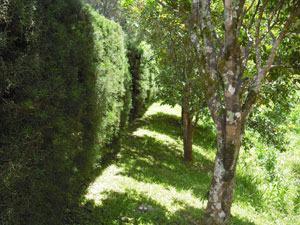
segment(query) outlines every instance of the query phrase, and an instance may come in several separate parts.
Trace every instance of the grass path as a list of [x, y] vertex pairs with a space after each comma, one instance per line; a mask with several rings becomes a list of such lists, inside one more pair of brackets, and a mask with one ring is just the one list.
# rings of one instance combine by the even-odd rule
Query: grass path
[[[211, 180], [215, 150], [213, 146], [215, 136], [212, 125], [200, 125], [196, 128], [193, 147], [195, 159], [193, 163], [186, 163], [182, 161], [183, 150], [182, 135], [182, 129], [180, 123], [180, 109], [154, 104], [148, 111], [145, 117], [135, 122], [130, 128], [121, 143], [121, 149], [114, 160], [90, 186], [86, 197], [97, 210], [97, 218], [90, 224], [103, 224], [107, 225], [120, 224], [136, 224], [140, 225], [147, 224], [186, 225], [200, 224], [207, 200], [207, 193]], [[246, 164], [241, 164], [237, 173], [237, 184], [235, 192], [235, 200], [232, 210], [232, 224], [285, 224], [284, 218], [279, 220], [273, 217], [265, 208], [265, 204], [262, 200], [264, 192], [257, 186], [252, 173], [247, 173]], [[300, 224], [297, 217], [293, 216], [290, 224]], [[279, 212], [275, 212], [274, 216], [278, 216]]]

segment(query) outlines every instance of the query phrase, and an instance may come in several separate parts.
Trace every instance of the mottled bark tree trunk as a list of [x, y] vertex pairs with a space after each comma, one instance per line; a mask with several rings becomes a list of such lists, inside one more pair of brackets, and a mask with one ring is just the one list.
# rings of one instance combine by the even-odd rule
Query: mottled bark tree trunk
[[187, 161], [192, 161], [193, 159], [192, 144], [193, 146], [193, 137], [194, 127], [191, 114], [183, 107], [182, 109], [183, 111], [182, 115], [183, 117], [184, 135], [184, 160]]
[[215, 160], [215, 164], [213, 178], [210, 189], [208, 202], [203, 221], [203, 224], [208, 225], [222, 225], [229, 224], [230, 219], [231, 215], [230, 211], [233, 200], [233, 193], [235, 182], [235, 172], [239, 151], [241, 144], [242, 134], [241, 125], [233, 125], [227, 124], [223, 129], [218, 131], [218, 147], [216, 156]]

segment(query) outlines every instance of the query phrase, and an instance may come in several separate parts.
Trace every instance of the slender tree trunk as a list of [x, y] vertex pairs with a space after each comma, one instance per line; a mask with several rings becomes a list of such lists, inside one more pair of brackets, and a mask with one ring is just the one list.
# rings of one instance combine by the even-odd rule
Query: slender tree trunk
[[193, 119], [189, 112], [183, 108], [182, 107], [183, 114], [182, 112], [183, 117], [184, 133], [184, 160], [187, 161], [192, 161], [193, 159], [192, 145], [193, 143], [193, 134], [194, 128], [192, 119]]
[[235, 182], [235, 175], [236, 167], [239, 151], [241, 145], [242, 133], [242, 127], [240, 123], [237, 125], [228, 124], [222, 128], [224, 129], [218, 130], [218, 148], [216, 156], [214, 169], [213, 180], [210, 188], [209, 197], [203, 220], [203, 224], [208, 225], [225, 225], [229, 224], [231, 216], [230, 212], [233, 199], [233, 193]]

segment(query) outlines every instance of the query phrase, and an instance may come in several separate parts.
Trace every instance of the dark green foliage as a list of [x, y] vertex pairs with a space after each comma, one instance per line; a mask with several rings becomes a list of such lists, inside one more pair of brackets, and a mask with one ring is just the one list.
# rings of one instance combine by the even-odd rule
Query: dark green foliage
[[[119, 134], [121, 124], [125, 127], [130, 107], [130, 77], [127, 71], [127, 65], [122, 32], [119, 26], [99, 16], [78, 0], [45, 0], [41, 1], [27, 0], [6, 1], [0, 0], [0, 7], [0, 125], [0, 203], [0, 224], [29, 224], [33, 225], [50, 224], [68, 224], [63, 219], [73, 207], [77, 205], [86, 188], [94, 162], [95, 152]], [[94, 147], [99, 137], [100, 146]]]
[[[248, 123], [248, 130], [259, 134], [260, 139], [264, 141], [268, 146], [273, 146], [277, 149], [281, 151], [287, 150], [288, 145], [286, 135], [288, 130], [288, 126], [286, 126], [289, 121], [290, 114], [293, 108], [298, 104], [299, 98], [296, 93], [297, 87], [295, 84], [293, 79], [287, 74], [281, 74], [281, 77], [277, 77], [276, 80], [270, 81], [267, 80], [265, 85], [262, 87], [262, 91], [259, 96], [257, 104], [258, 107], [254, 109], [250, 116]], [[246, 139], [244, 141], [244, 145], [247, 149], [252, 147], [253, 145], [246, 135]], [[276, 76], [277, 72], [271, 71], [269, 76]]]
[[132, 109], [130, 115], [131, 120], [144, 116], [143, 115], [151, 104], [154, 102], [156, 90], [155, 79], [158, 73], [158, 70], [151, 50], [149, 45], [144, 42], [139, 43], [141, 44], [131, 43], [128, 44], [128, 53], [127, 53], [130, 66], [130, 71], [132, 78]]
[[97, 66], [97, 86], [99, 98], [99, 106], [101, 110], [100, 115], [99, 115], [101, 119], [98, 139], [101, 146], [111, 142], [111, 140], [119, 134], [121, 125], [125, 127], [129, 110], [131, 107], [130, 97], [131, 87], [130, 88], [131, 78], [128, 72], [128, 67], [126, 55], [126, 50], [124, 44], [124, 35], [119, 25], [106, 19], [93, 10], [89, 6], [93, 19], [93, 25], [95, 32], [95, 46], [97, 54], [96, 58]]
[[1, 160], [1, 216], [1, 224], [58, 224], [64, 214], [65, 210], [78, 200], [73, 196], [79, 196], [84, 189], [84, 180], [90, 166], [88, 162], [94, 150], [97, 126], [97, 112], [94, 65], [90, 63], [94, 57], [93, 30], [91, 26], [88, 11], [82, 8], [81, 1], [12, 1], [5, 3], [1, 2], [1, 12], [5, 12], [1, 25], [1, 78], [4, 82], [1, 88]]

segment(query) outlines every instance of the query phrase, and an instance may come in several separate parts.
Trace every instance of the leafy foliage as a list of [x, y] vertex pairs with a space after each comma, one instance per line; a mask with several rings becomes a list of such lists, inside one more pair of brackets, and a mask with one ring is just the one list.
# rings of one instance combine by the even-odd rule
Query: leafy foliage
[[[272, 146], [281, 151], [287, 150], [287, 145], [286, 136], [289, 127], [285, 125], [289, 123], [289, 115], [299, 100], [299, 98], [296, 92], [297, 88], [293, 82], [293, 80], [288, 77], [283, 76], [272, 82], [266, 81], [266, 85], [264, 85], [257, 104], [257, 108], [255, 108], [250, 116], [248, 123], [248, 131], [255, 132], [259, 134], [260, 139], [264, 141], [267, 145]], [[250, 147], [254, 145], [249, 142], [246, 135], [246, 139], [244, 145]]]
[[130, 72], [132, 76], [132, 104], [133, 106], [130, 113], [130, 117], [133, 121], [133, 119], [141, 117], [145, 113], [149, 106], [153, 103], [155, 99], [156, 89], [155, 79], [158, 74], [158, 69], [156, 63], [154, 59], [153, 53], [149, 45], [144, 42], [139, 43], [133, 42], [128, 42], [128, 52], [127, 54], [130, 66]]
[[[106, 19], [93, 10], [89, 7], [91, 12], [94, 31], [94, 47], [97, 53], [96, 58], [97, 84], [97, 88], [99, 99], [99, 106], [101, 110], [99, 117], [101, 118], [98, 139], [102, 147], [106, 143], [110, 143], [112, 139], [119, 134], [121, 122], [121, 117], [124, 106], [124, 99], [127, 99], [125, 112], [129, 110], [131, 104], [128, 98], [130, 91], [130, 85], [127, 85], [132, 81], [128, 72], [128, 66], [126, 56], [126, 51], [124, 43], [124, 35], [122, 30], [119, 25]], [[129, 113], [125, 113], [125, 115]]]
[[[0, 89], [1, 103], [0, 107], [1, 121], [0, 135], [1, 145], [0, 149], [1, 159], [1, 193], [0, 224], [64, 224], [63, 219], [73, 207], [77, 206], [89, 180], [94, 163], [96, 150], [101, 152], [104, 145], [119, 135], [120, 127], [126, 125], [130, 107], [130, 77], [128, 73], [123, 34], [119, 26], [103, 17], [99, 17], [91, 8], [85, 6], [78, 0], [54, 1], [1, 1], [0, 8], [1, 15], [0, 24], [1, 34], [0, 39], [1, 85]], [[99, 140], [97, 147], [95, 140]]]

